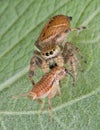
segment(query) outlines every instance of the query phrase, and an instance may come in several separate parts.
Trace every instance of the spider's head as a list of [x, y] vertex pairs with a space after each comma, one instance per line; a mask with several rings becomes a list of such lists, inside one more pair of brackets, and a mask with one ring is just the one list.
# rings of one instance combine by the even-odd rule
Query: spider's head
[[60, 52], [61, 51], [59, 46], [54, 44], [55, 45], [47, 45], [41, 50], [41, 54], [43, 58], [47, 60], [47, 59], [52, 58], [57, 56]]

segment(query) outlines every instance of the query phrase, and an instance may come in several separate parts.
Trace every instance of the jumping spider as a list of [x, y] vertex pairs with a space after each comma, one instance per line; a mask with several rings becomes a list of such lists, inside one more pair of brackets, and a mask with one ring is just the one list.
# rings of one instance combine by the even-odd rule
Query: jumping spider
[[34, 53], [33, 57], [30, 62], [30, 65], [29, 76], [32, 83], [33, 84], [35, 84], [32, 78], [32, 77], [37, 66], [41, 68], [42, 68], [45, 73], [49, 71], [49, 69], [51, 69], [56, 66], [63, 66], [68, 62], [70, 63], [73, 73], [73, 78], [75, 84], [76, 76], [76, 70], [75, 63], [76, 61], [82, 70], [80, 63], [75, 54], [75, 51], [79, 53], [79, 56], [80, 54], [82, 59], [83, 58], [79, 50], [79, 49], [72, 44], [68, 42], [63, 46], [62, 44], [66, 38], [69, 32], [76, 30], [86, 29], [84, 28], [86, 27], [75, 28], [71, 28], [70, 26], [70, 22], [72, 19], [72, 17], [63, 15], [58, 15], [53, 17], [45, 24], [45, 25], [40, 34], [37, 41], [35, 42], [35, 46], [40, 50], [38, 51], [34, 51]]
[[29, 76], [32, 83], [34, 85], [35, 83], [32, 77], [34, 74], [34, 72], [37, 66], [41, 68], [45, 73], [50, 72], [48, 71], [56, 66], [58, 66], [62, 67], [66, 64], [68, 63], [70, 64], [73, 75], [73, 84], [75, 84], [77, 74], [76, 69], [75, 62], [77, 62], [79, 67], [82, 72], [82, 68], [80, 62], [77, 57], [75, 53], [76, 51], [79, 54], [82, 59], [83, 59], [83, 57], [79, 49], [72, 44], [73, 43], [67, 42], [66, 43], [63, 48], [59, 47], [59, 45], [55, 44], [48, 44], [48, 46], [45, 46], [45, 47], [40, 50], [42, 51], [36, 51], [34, 52], [34, 56], [32, 58], [30, 62], [30, 65]]

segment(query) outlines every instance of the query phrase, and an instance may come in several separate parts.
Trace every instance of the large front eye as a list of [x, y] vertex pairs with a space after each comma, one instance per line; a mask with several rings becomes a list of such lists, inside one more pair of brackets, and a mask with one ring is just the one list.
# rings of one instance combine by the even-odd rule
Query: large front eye
[[53, 53], [53, 51], [50, 51], [51, 56]]
[[49, 56], [49, 53], [47, 51], [46, 56]]
[[68, 72], [68, 71], [65, 67], [65, 72], [69, 73]]

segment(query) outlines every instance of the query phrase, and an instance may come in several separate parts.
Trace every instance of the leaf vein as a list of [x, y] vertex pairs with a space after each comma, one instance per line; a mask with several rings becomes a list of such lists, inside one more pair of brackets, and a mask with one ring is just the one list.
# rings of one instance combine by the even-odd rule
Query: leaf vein
[[86, 6], [82, 9], [80, 14], [76, 22], [76, 27], [78, 24], [80, 18], [81, 20], [82, 15], [83, 15], [85, 10], [89, 5], [92, 1], [91, 0], [87, 2]]
[[88, 18], [88, 19], [83, 22], [81, 26], [83, 26], [86, 25], [84, 26], [88, 25], [89, 21], [90, 23], [91, 21], [100, 11], [100, 7], [96, 9]]
[[29, 67], [25, 67], [23, 70], [16, 74], [12, 77], [0, 85], [0, 91], [1, 91], [6, 88], [11, 86], [11, 84], [12, 84], [17, 80], [28, 72]]
[[1, 124], [4, 130], [7, 130], [6, 125], [5, 127], [4, 121], [1, 121]]
[[65, 124], [62, 122], [60, 122], [62, 121], [58, 119], [58, 116], [57, 118], [53, 116], [53, 118], [63, 129], [64, 130], [66, 129], [67, 130]]
[[39, 120], [41, 128], [41, 130], [44, 130], [44, 127], [40, 118], [40, 115], [38, 115]]
[[[93, 91], [85, 95], [79, 97], [75, 99], [71, 100], [66, 103], [61, 105], [62, 106], [55, 107], [53, 110], [54, 112], [59, 110], [68, 106], [70, 106], [80, 101], [88, 98], [100, 92], [100, 86], [98, 86], [97, 89], [96, 89]], [[1, 109], [0, 114], [1, 115], [11, 115], [12, 116], [17, 115], [15, 116], [22, 115], [31, 115], [38, 114], [40, 111], [41, 110], [37, 111], [2, 111]], [[45, 110], [43, 113], [45, 114], [49, 112]]]
[[19, 18], [18, 16], [6, 29], [5, 32], [2, 33], [1, 36], [2, 37], [6, 34], [13, 25], [19, 20], [22, 16], [29, 8], [33, 2], [33, 0], [23, 12], [20, 16], [19, 14]]

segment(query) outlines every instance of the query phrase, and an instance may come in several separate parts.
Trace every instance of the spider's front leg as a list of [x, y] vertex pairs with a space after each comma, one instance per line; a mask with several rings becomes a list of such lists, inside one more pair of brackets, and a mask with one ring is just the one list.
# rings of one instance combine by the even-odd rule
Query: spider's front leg
[[35, 73], [36, 67], [40, 67], [41, 69], [42, 59], [40, 53], [41, 52], [35, 51], [34, 52], [34, 56], [31, 58], [30, 63], [29, 74], [29, 78], [32, 83], [32, 85], [35, 85], [35, 83], [32, 77], [33, 77]]
[[33, 77], [35, 69], [36, 69], [36, 57], [32, 57], [30, 63], [29, 74], [29, 78], [32, 83], [32, 85], [35, 85], [35, 83], [32, 77]]

